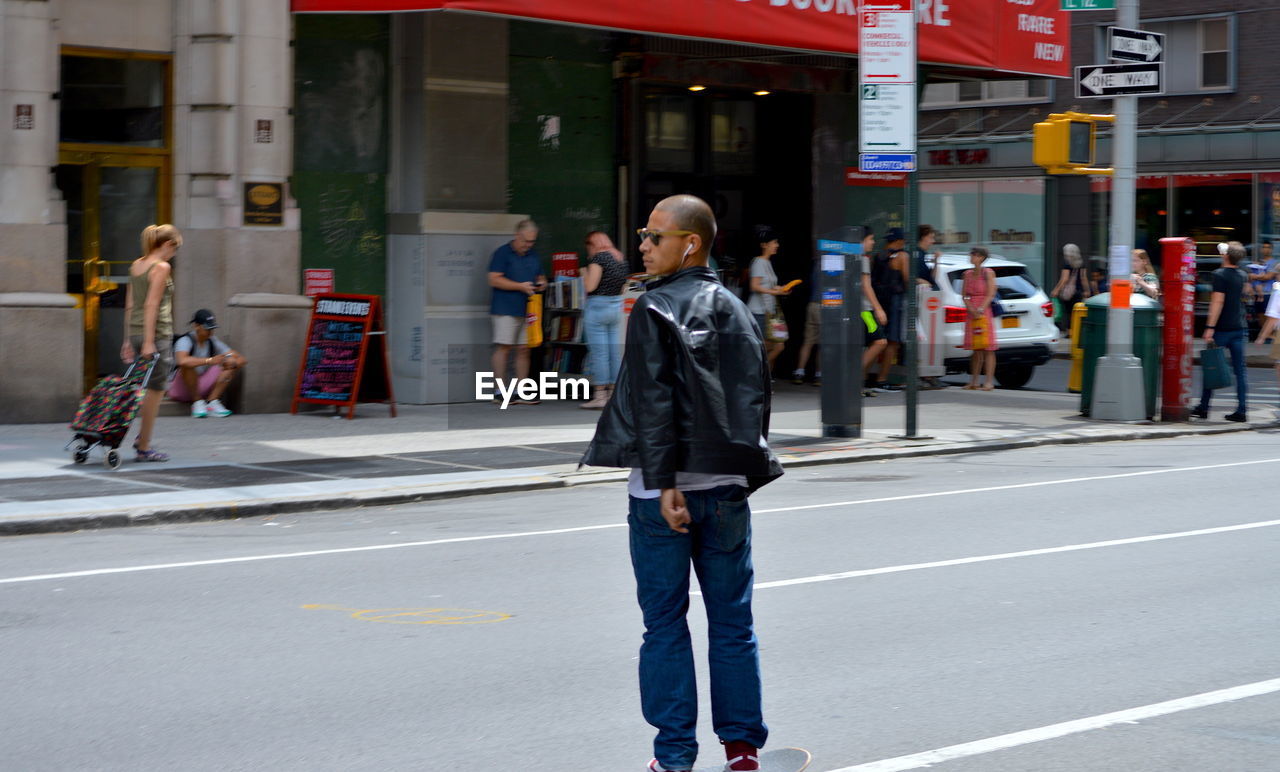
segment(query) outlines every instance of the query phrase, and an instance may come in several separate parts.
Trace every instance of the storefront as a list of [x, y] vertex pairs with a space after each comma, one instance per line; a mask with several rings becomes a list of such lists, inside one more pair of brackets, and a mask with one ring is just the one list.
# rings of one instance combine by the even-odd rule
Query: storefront
[[[851, 0], [659, 0], [644, 4], [560, 0], [292, 0], [298, 16], [298, 114], [305, 117], [314, 92], [333, 88], [321, 72], [348, 73], [361, 56], [387, 62], [386, 104], [357, 114], [336, 102], [326, 103], [323, 125], [298, 121], [298, 195], [302, 208], [303, 267], [333, 268], [339, 289], [376, 284], [378, 272], [357, 249], [372, 255], [383, 237], [395, 390], [409, 402], [443, 402], [469, 398], [468, 376], [488, 359], [486, 260], [516, 218], [530, 216], [542, 225], [538, 249], [545, 259], [558, 252], [580, 253], [587, 230], [604, 229], [634, 258], [633, 231], [656, 200], [675, 192], [693, 192], [713, 203], [723, 232], [712, 253], [728, 270], [755, 255], [754, 225], [769, 224], [784, 234], [779, 273], [808, 278], [813, 237], [846, 224], [902, 225], [902, 188], [882, 180], [868, 187], [845, 172], [857, 163], [856, 4]], [[918, 3], [921, 66], [934, 75], [974, 75], [999, 71], [1061, 77], [1068, 74], [1069, 19], [1054, 0]], [[385, 200], [377, 200], [378, 169], [353, 168], [352, 135], [381, 119], [386, 127]], [[953, 221], [955, 232], [998, 231], [1011, 252], [1043, 239], [1040, 225], [992, 220], [988, 222]], [[325, 179], [306, 154], [315, 133], [324, 134], [341, 155], [345, 180]], [[1028, 191], [994, 185], [977, 193], [990, 214], [1024, 204]], [[342, 228], [311, 208], [335, 200]]]
[[[1250, 246], [1263, 242], [1280, 240], [1280, 172], [1222, 171], [1190, 174], [1141, 174], [1137, 182], [1137, 213], [1135, 244], [1159, 260], [1159, 239], [1172, 236], [1186, 236], [1195, 240], [1199, 257], [1213, 259], [1219, 256], [1218, 243], [1235, 240]], [[1109, 216], [1110, 179], [1098, 177], [1090, 180], [1098, 243], [1104, 243]]]

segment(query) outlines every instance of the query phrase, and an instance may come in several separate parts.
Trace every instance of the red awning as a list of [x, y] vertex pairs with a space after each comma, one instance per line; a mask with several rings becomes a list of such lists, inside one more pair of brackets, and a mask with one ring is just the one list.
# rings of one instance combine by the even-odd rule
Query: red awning
[[[390, 12], [446, 9], [576, 24], [651, 34], [670, 35], [781, 48], [848, 54], [857, 54], [856, 0], [591, 0], [292, 0], [294, 12]], [[1043, 76], [1066, 77], [1070, 75], [1070, 13], [1059, 10], [1060, 0], [914, 0], [919, 19], [918, 54], [921, 62]]]

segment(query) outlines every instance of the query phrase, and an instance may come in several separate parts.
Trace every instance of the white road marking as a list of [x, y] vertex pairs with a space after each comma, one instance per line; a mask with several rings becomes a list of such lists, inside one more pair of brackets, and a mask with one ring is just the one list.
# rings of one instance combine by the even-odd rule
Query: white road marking
[[1149, 536], [1137, 537], [989, 555], [870, 569], [857, 570], [755, 584], [754, 589], [766, 589], [841, 580], [869, 576], [946, 567], [1102, 548], [1232, 532], [1269, 527], [1280, 526], [1280, 520], [1258, 522]]
[[832, 772], [900, 772], [928, 767], [951, 760], [985, 754], [1125, 723], [1131, 723], [1180, 712], [1268, 694], [1280, 691], [1280, 678], [1277, 678], [1139, 707], [1007, 734], [910, 755], [832, 770]]
[[93, 576], [182, 568], [231, 564], [283, 559], [366, 552], [524, 537], [561, 534], [626, 527], [626, 523], [549, 530], [444, 539], [297, 552], [191, 561], [43, 574], [0, 579], [0, 584], [11, 584]]
[[836, 507], [901, 501], [919, 499], [1001, 491], [1086, 482], [1129, 478], [1155, 475], [1219, 469], [1280, 462], [1280, 458], [1258, 460], [1134, 472], [1005, 485], [878, 498], [785, 507], [770, 509], [752, 509], [753, 514], [799, 511]]
[[[97, 569], [0, 578], [0, 585], [170, 569], [254, 562], [260, 561], [343, 554], [528, 537], [576, 533], [628, 527], [624, 522], [601, 525], [408, 542], [296, 552]], [[1177, 473], [1280, 462], [1279, 458], [1146, 471], [1119, 474], [957, 490], [769, 509], [752, 510], [756, 514], [762, 514], [902, 501], [1092, 481], [1127, 478], [1146, 475]], [[1231, 530], [1272, 525], [1280, 520], [1226, 527]], [[1064, 551], [1087, 548], [1086, 544], [1072, 547], [1053, 548], [1049, 551]], [[982, 558], [963, 559], [974, 562], [999, 558], [993, 555]], [[1145, 540], [1174, 538], [1178, 535], [1167, 535], [1162, 537], [1139, 537]], [[889, 573], [891, 569], [871, 569], [872, 572]], [[805, 583], [805, 580], [785, 580], [792, 583]], [[930, 563], [919, 567], [933, 567]], [[1193, 535], [1197, 532], [1188, 532], [1184, 535]], [[1023, 556], [1020, 552], [1010, 556]], [[901, 567], [897, 570], [913, 570]]]

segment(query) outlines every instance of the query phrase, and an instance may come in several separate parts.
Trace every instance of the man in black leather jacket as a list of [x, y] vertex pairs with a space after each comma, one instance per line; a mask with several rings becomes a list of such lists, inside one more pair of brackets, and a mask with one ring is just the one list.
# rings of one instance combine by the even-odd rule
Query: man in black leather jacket
[[640, 686], [643, 715], [658, 730], [650, 771], [690, 770], [697, 756], [696, 725], [697, 699], [692, 648], [687, 622], [690, 564], [697, 570], [709, 621], [713, 725], [727, 752], [729, 770], [757, 770], [756, 755], [768, 736], [762, 713], [758, 648], [750, 605], [753, 581], [748, 494], [783, 474], [767, 443], [771, 384], [761, 334], [745, 305], [705, 266], [717, 226], [708, 204], [693, 196], [673, 196], [657, 204], [640, 236], [646, 271], [654, 277], [630, 314], [624, 357], [613, 397], [605, 409], [583, 464], [632, 468], [628, 491], [631, 556], [646, 630], [640, 653]]

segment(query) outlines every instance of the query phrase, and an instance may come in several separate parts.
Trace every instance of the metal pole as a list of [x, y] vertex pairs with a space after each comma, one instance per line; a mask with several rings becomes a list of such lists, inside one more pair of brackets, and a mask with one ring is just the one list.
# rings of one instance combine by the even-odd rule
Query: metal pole
[[903, 343], [906, 387], [905, 437], [914, 438], [917, 434], [918, 396], [918, 347], [917, 332], [918, 294], [916, 290], [917, 272], [915, 254], [917, 247], [915, 236], [917, 224], [918, 183], [916, 173], [908, 173], [907, 180], [904, 222], [907, 240], [909, 272], [906, 290], [904, 337]]
[[[1110, 226], [1109, 277], [1114, 290], [1117, 280], [1128, 282], [1132, 273], [1129, 255], [1135, 241], [1137, 97], [1133, 96], [1121, 96], [1114, 99], [1116, 119], [1113, 140], [1112, 220]], [[1108, 356], [1126, 356], [1132, 354], [1133, 340], [1133, 313], [1131, 308], [1117, 308], [1114, 299], [1108, 314]], [[1139, 0], [1117, 0], [1117, 26], [1136, 30], [1139, 25]]]
[[[919, 186], [916, 172], [908, 172], [904, 200], [904, 227], [908, 257], [909, 272], [906, 290], [903, 332], [903, 370], [905, 374], [905, 432], [894, 439], [933, 439], [918, 434], [919, 351], [918, 331], [918, 295], [916, 287], [918, 275], [915, 256], [918, 245], [917, 233], [919, 218]], [[917, 84], [918, 96], [923, 93], [924, 85], [923, 71], [917, 66]]]
[[[1112, 101], [1116, 117], [1113, 141], [1112, 207], [1108, 256], [1108, 272], [1111, 284], [1111, 302], [1108, 312], [1107, 355], [1098, 360], [1090, 416], [1096, 419], [1130, 421], [1148, 418], [1145, 401], [1142, 364], [1133, 354], [1133, 312], [1127, 299], [1131, 273], [1130, 251], [1135, 244], [1137, 96], [1118, 96]], [[1139, 0], [1117, 0], [1117, 26], [1136, 30], [1140, 22]]]

